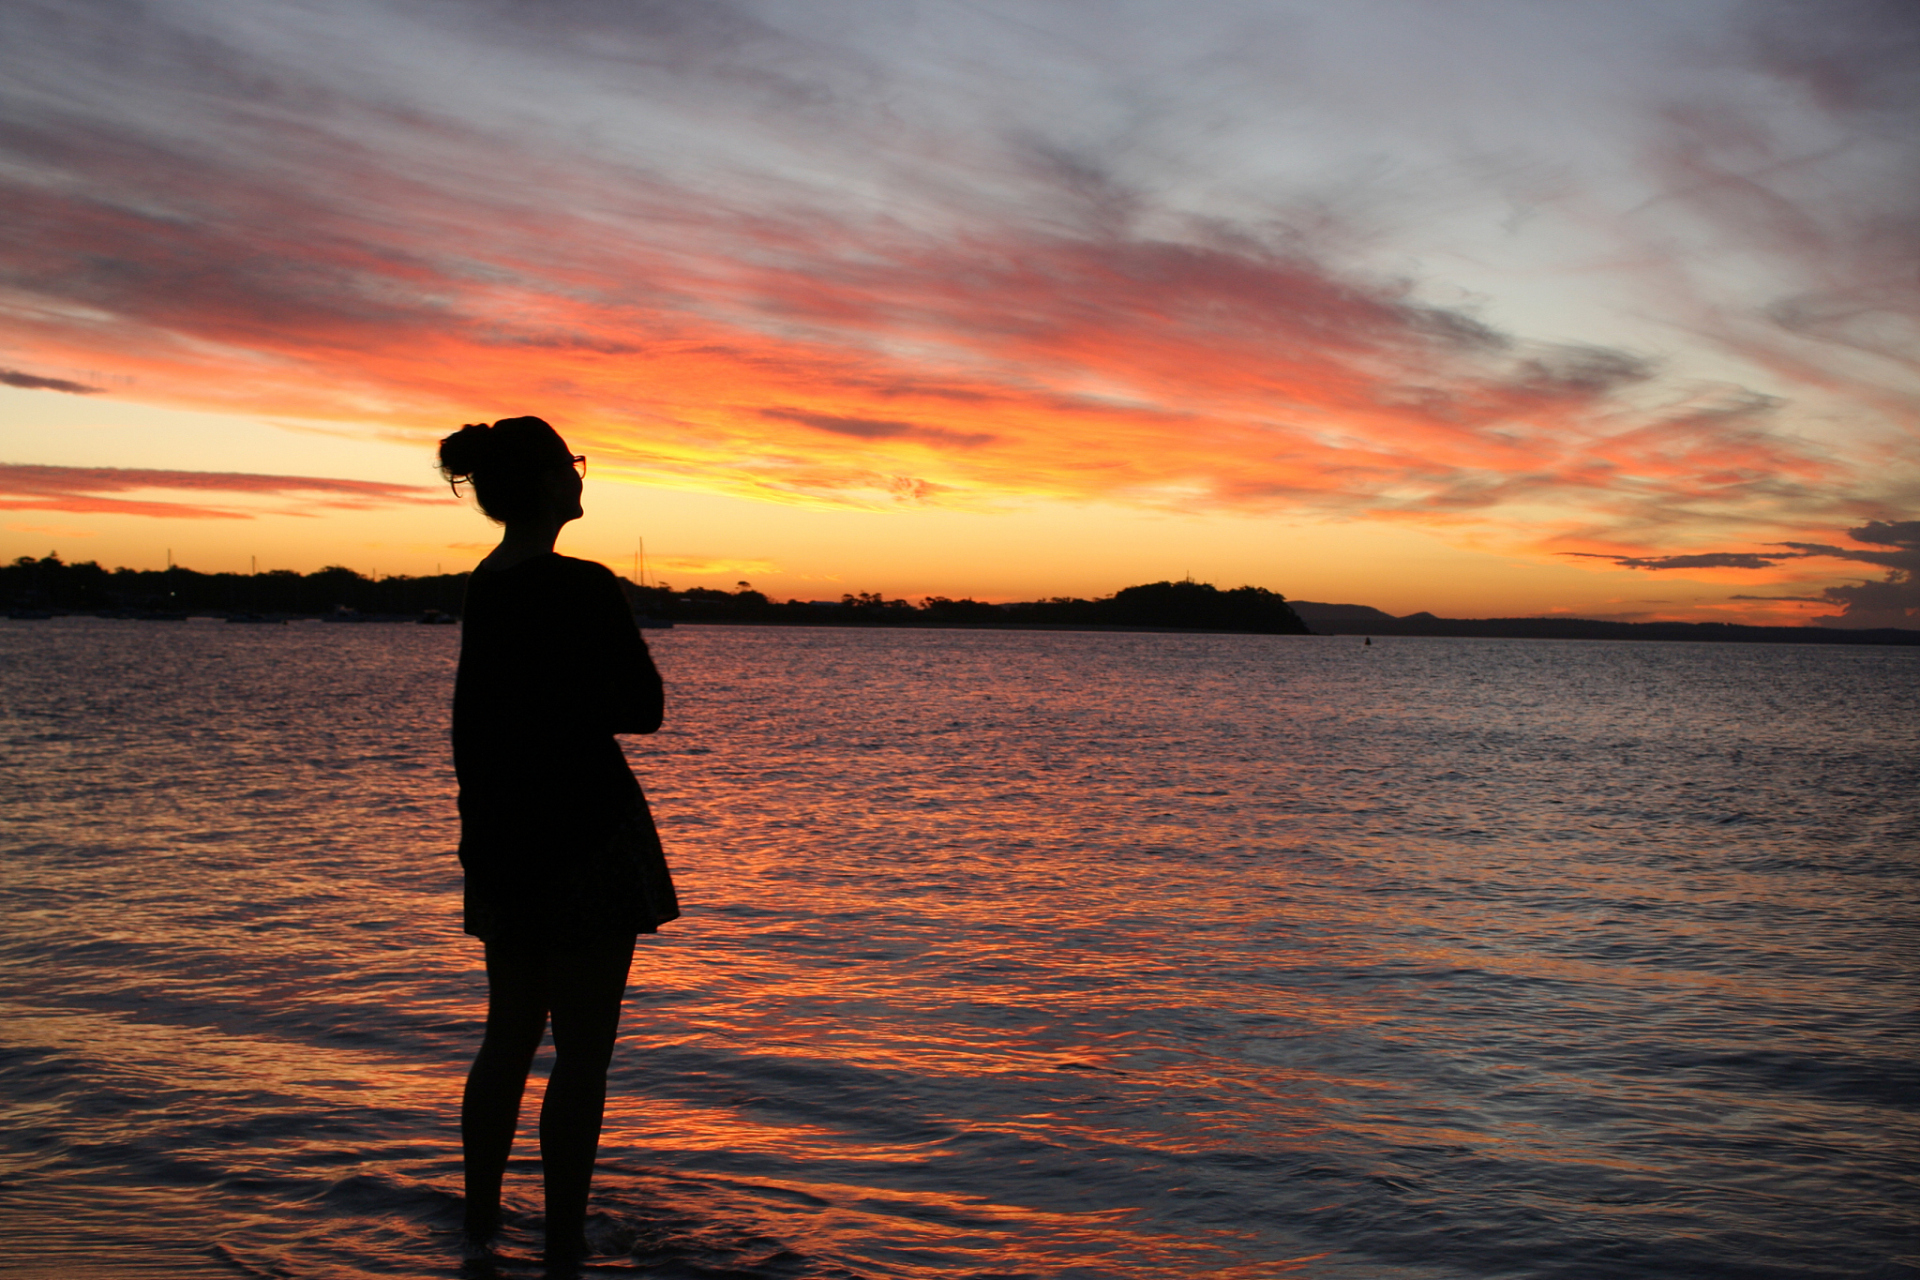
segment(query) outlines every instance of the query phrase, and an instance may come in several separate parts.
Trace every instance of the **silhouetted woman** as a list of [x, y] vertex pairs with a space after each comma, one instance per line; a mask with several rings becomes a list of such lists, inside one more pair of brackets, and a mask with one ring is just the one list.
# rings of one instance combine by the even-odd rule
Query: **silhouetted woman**
[[468, 1077], [461, 1111], [468, 1239], [484, 1245], [501, 1227], [501, 1185], [530, 1065], [551, 1015], [556, 1056], [539, 1115], [549, 1271], [570, 1273], [585, 1255], [584, 1220], [604, 1108], [607, 1073], [636, 936], [678, 916], [678, 908], [646, 803], [613, 735], [655, 732], [663, 715], [662, 684], [613, 573], [599, 564], [558, 555], [551, 549], [562, 526], [580, 516], [583, 465], [546, 421], [522, 417], [464, 427], [440, 443], [440, 466], [449, 482], [471, 481], [478, 503], [506, 532], [469, 578], [453, 712], [453, 749], [458, 782], [466, 931], [484, 941], [489, 999], [484, 1039]]

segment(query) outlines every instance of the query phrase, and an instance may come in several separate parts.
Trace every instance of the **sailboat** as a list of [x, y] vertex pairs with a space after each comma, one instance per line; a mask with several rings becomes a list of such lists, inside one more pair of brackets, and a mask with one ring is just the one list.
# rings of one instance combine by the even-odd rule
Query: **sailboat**
[[[636, 604], [633, 609], [634, 620], [637, 627], [643, 630], [672, 629], [675, 624], [670, 620], [662, 618], [654, 618], [644, 613]], [[644, 550], [644, 537], [637, 538], [632, 580], [635, 586], [644, 586], [645, 579]]]

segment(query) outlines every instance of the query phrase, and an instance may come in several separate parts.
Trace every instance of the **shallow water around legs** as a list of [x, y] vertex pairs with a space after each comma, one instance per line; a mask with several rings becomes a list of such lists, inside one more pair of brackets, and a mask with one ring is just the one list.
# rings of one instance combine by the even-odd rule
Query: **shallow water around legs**
[[[599, 1271], [673, 1277], [1632, 1277], [1920, 1277], [1916, 870], [1920, 856], [1920, 653], [1880, 648], [1161, 635], [686, 627], [649, 636], [671, 689], [667, 730], [626, 744], [666, 836], [687, 915], [640, 946], [618, 1054], [591, 1227]], [[0, 1096], [5, 1115], [5, 1273], [354, 1277], [459, 1275], [457, 1093], [485, 1002], [477, 945], [460, 934], [446, 715], [457, 629], [390, 625], [239, 626], [66, 619], [0, 624], [0, 854], [5, 893]], [[534, 1275], [540, 1235], [535, 1082], [512, 1167], [501, 1275]]]

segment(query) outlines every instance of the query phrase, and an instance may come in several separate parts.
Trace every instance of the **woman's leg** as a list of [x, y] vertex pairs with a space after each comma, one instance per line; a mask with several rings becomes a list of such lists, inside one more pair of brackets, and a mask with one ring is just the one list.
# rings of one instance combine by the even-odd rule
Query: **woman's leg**
[[483, 1042], [471, 1068], [464, 1091], [461, 1123], [466, 1195], [466, 1233], [480, 1242], [492, 1237], [499, 1228], [502, 1178], [515, 1133], [528, 1071], [544, 1031], [548, 1015], [542, 957], [535, 951], [489, 943], [486, 948], [489, 1002]]
[[602, 941], [553, 953], [548, 957], [547, 992], [553, 1023], [555, 1062], [544, 1095], [540, 1121], [540, 1138], [545, 1188], [548, 1261], [566, 1265], [584, 1256], [584, 1220], [604, 1110], [606, 1079], [635, 942], [632, 938]]

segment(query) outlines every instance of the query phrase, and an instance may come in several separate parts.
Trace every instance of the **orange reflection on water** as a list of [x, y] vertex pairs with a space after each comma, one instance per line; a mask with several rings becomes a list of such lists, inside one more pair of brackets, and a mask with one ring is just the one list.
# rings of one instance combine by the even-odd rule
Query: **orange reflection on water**
[[[1863, 1257], [1909, 1216], [1872, 1188], [1905, 1184], [1911, 1133], [1875, 1088], [1907, 1031], [1883, 981], [1904, 846], [1881, 851], [1914, 719], [1877, 721], [1861, 709], [1912, 693], [1863, 659], [1678, 654], [1595, 646], [1552, 649], [1444, 643], [1358, 648], [1269, 637], [816, 632], [681, 627], [654, 644], [674, 691], [672, 731], [628, 745], [663, 827], [687, 914], [639, 947], [615, 1066], [595, 1229], [634, 1265], [750, 1274], [1231, 1276], [1443, 1265], [1460, 1274], [1521, 1274], [1543, 1254], [1610, 1267], [1637, 1232], [1665, 1233], [1632, 1263], [1646, 1276], [1737, 1253], [1738, 1242], [1852, 1238]], [[486, 1001], [479, 945], [460, 931], [443, 692], [455, 637], [440, 628], [151, 628], [54, 620], [60, 643], [10, 652], [21, 716], [0, 723], [25, 783], [0, 796], [9, 825], [8, 1117], [36, 1217], [90, 1240], [125, 1234], [129, 1213], [230, 1271], [357, 1277], [418, 1273], [459, 1223], [458, 1094]], [[510, 1177], [509, 1269], [531, 1270], [539, 1225], [535, 1082]], [[1769, 661], [1833, 688], [1796, 718], [1757, 713]], [[1817, 767], [1840, 781], [1797, 795], [1779, 779]], [[1772, 787], [1749, 785], [1762, 748], [1780, 756]], [[1663, 663], [1692, 673], [1643, 699]]]

